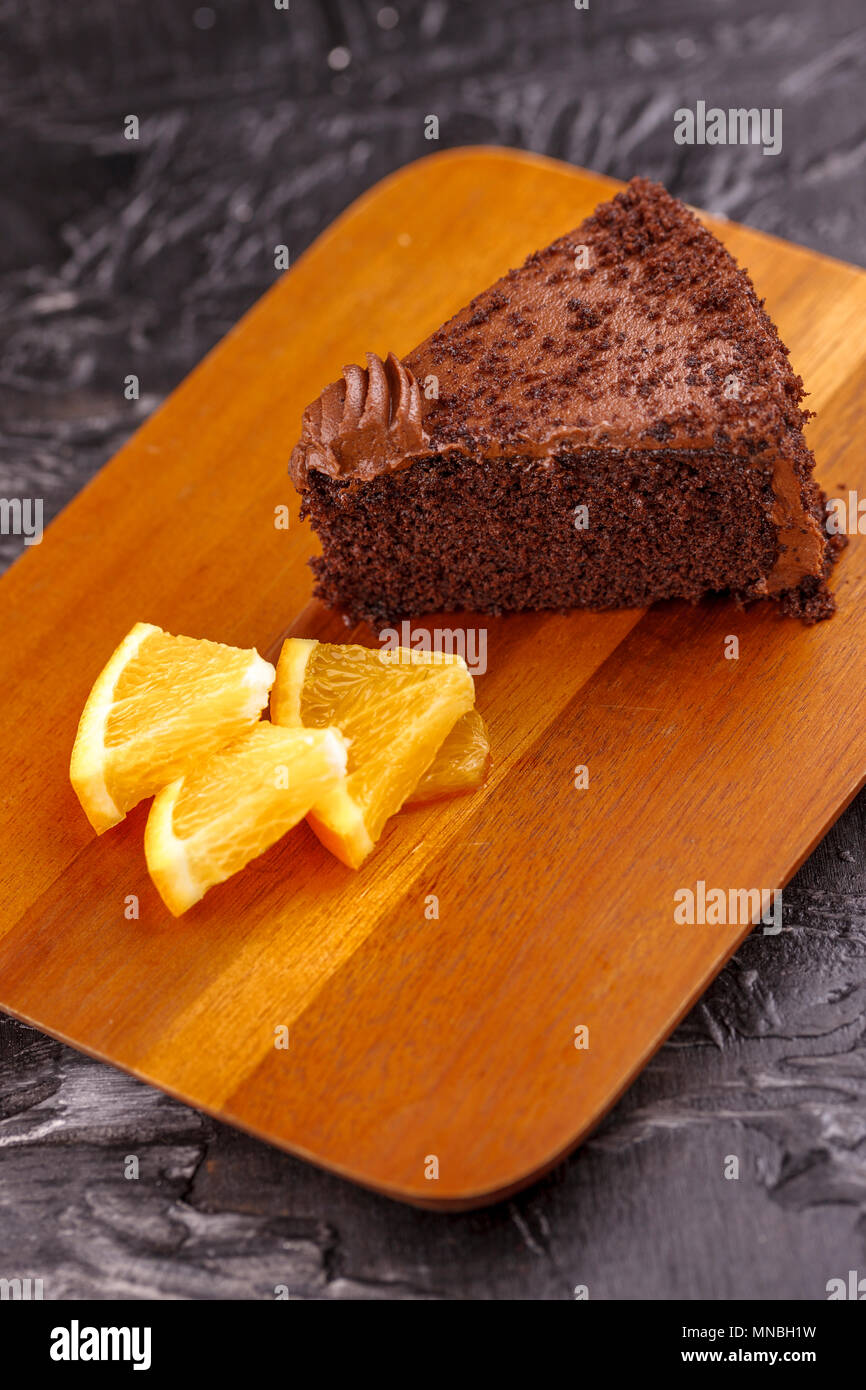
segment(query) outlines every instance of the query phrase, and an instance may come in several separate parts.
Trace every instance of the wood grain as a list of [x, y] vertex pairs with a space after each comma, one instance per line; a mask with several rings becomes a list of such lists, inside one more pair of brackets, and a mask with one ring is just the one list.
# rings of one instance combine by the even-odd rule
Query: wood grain
[[[305, 403], [364, 350], [403, 352], [525, 253], [578, 223], [615, 184], [536, 157], [489, 150], [445, 154], [408, 167], [356, 203], [248, 315], [0, 582], [5, 638], [0, 658], [6, 732], [0, 860], [0, 1007], [227, 1120], [367, 1185], [422, 1205], [469, 1206], [504, 1195], [551, 1165], [592, 1127], [733, 950], [747, 928], [673, 925], [673, 891], [701, 880], [725, 887], [781, 887], [864, 780], [864, 566], [856, 537], [837, 570], [838, 616], [810, 630], [764, 606], [744, 614], [725, 602], [661, 605], [649, 612], [487, 619], [489, 672], [478, 680], [478, 702], [491, 728], [495, 767], [483, 794], [397, 818], [361, 874], [342, 869], [303, 827], [176, 924], [168, 917], [144, 871], [141, 841], [146, 807], [97, 843], [68, 787], [67, 762], [79, 711], [96, 671], [135, 619], [276, 653], [285, 633], [347, 638], [339, 619], [310, 601], [307, 528], [274, 529], [274, 507], [294, 501], [284, 468]], [[811, 440], [825, 487], [866, 490], [856, 419], [866, 379], [866, 347], [858, 330], [866, 305], [866, 275], [739, 226], [715, 227], [753, 276], [812, 394]], [[573, 789], [575, 764], [590, 765], [590, 790]], [[140, 895], [140, 921], [123, 917], [127, 894]], [[289, 1051], [273, 1048], [274, 1028], [291, 1027]], [[590, 1027], [589, 1050], [572, 1046], [577, 1023]], [[724, 660], [726, 635], [739, 636], [740, 660]], [[439, 896], [439, 920], [424, 917], [428, 894]], [[429, 1154], [439, 1157], [439, 1180], [424, 1178]]]

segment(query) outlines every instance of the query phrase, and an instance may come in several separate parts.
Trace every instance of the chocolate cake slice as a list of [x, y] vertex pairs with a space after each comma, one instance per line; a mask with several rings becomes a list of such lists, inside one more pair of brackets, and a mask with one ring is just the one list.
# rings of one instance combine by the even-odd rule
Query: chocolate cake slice
[[289, 470], [323, 548], [314, 561], [318, 595], [353, 618], [383, 623], [439, 610], [606, 609], [727, 591], [741, 602], [768, 597], [809, 623], [831, 615], [835, 604], [824, 582], [836, 551], [824, 528], [824, 497], [811, 476], [815, 461], [804, 440], [803, 386], [747, 275], [692, 213], [657, 184], [637, 178], [577, 228], [510, 271], [406, 357], [367, 355], [367, 367], [351, 366], [306, 409]]

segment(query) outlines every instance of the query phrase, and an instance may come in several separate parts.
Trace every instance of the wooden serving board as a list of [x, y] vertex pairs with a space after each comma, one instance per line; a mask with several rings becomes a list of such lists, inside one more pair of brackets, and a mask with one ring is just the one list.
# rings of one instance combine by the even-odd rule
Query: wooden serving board
[[[488, 668], [476, 687], [491, 732], [494, 766], [483, 792], [395, 818], [371, 860], [355, 875], [329, 856], [304, 825], [179, 921], [171, 919], [149, 882], [143, 858], [144, 805], [107, 836], [94, 838], [67, 780], [68, 759], [80, 710], [97, 671], [135, 620], [257, 649], [274, 659], [284, 634], [375, 641], [310, 600], [312, 537], [298, 514], [285, 466], [305, 404], [365, 350], [405, 352], [509, 266], [575, 225], [616, 187], [607, 179], [535, 157], [491, 149], [455, 151], [415, 163], [372, 190], [321, 237], [0, 581], [0, 685], [3, 702], [0, 952], [0, 1008], [225, 1120], [361, 1183], [410, 1202], [456, 1208], [490, 1202], [546, 1171], [596, 1124], [734, 950], [749, 927], [674, 924], [674, 892], [681, 887], [780, 888], [859, 788], [866, 769], [866, 562], [856, 537], [835, 572], [839, 614], [813, 629], [780, 617], [771, 603], [744, 613], [725, 601], [624, 612], [459, 620], [487, 630]], [[866, 493], [861, 417], [866, 384], [866, 274], [734, 224], [712, 225], [752, 276], [812, 393], [811, 443], [830, 494]], [[289, 504], [290, 530], [274, 527], [275, 509]], [[589, 789], [574, 788], [576, 765], [589, 766]], [[739, 660], [725, 659], [727, 636], [739, 637]], [[577, 1026], [589, 1028], [589, 1048], [574, 1047]], [[124, 915], [130, 894], [139, 897], [139, 920]], [[289, 1050], [274, 1047], [279, 1027], [289, 1027]]]

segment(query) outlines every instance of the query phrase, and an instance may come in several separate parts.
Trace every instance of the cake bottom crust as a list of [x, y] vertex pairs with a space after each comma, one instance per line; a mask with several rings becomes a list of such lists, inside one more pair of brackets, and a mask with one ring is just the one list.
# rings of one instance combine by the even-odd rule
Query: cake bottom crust
[[[345, 610], [348, 620], [384, 624], [430, 612], [466, 610], [488, 614], [525, 610], [642, 607], [666, 598], [697, 600], [709, 593], [728, 592], [741, 603], [769, 596], [766, 581], [777, 559], [780, 544], [771, 517], [774, 499], [770, 466], [720, 450], [658, 450], [650, 451], [585, 450], [547, 460], [518, 459], [470, 460], [434, 455], [402, 470], [361, 483], [310, 471], [303, 506], [321, 540], [323, 554], [312, 560], [318, 597]], [[783, 611], [812, 623], [830, 615], [835, 607], [825, 581], [836, 551], [828, 540], [821, 573], [802, 576], [797, 586], [777, 595]], [[822, 523], [823, 494], [804, 477], [803, 504]]]

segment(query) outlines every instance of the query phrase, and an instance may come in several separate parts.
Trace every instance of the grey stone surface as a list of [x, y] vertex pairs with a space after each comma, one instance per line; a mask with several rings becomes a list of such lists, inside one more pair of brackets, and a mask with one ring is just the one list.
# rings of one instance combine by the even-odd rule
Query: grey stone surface
[[[294, 1], [286, 13], [261, 0], [198, 6], [170, 0], [89, 0], [88, 6], [0, 3], [0, 315], [0, 496], [43, 496], [48, 518], [65, 504], [273, 280], [273, 245], [285, 241], [294, 257], [352, 199], [393, 168], [429, 152], [423, 117], [440, 117], [439, 146], [492, 142], [541, 151], [624, 178], [642, 171], [689, 201], [851, 261], [866, 262], [863, 203], [866, 42], [859, 0], [591, 2], [584, 13], [565, 0], [374, 4]], [[593, 1138], [553, 1174], [509, 1203], [457, 1217], [414, 1211], [361, 1191], [220, 1125], [10, 1020], [0, 1019], [0, 1275], [44, 1278], [46, 1298], [269, 1298], [278, 1284], [307, 1299], [560, 1299], [587, 1283], [592, 1298], [823, 1298], [827, 1278], [866, 1268], [866, 873], [863, 852], [866, 799], [858, 798], [786, 890], [783, 934], [751, 937]], [[673, 110], [696, 102], [784, 109], [783, 152], [674, 145]], [[142, 400], [125, 402], [121, 382], [129, 371], [141, 377]], [[21, 541], [0, 536], [0, 561], [12, 561]], [[124, 140], [123, 118], [139, 116], [141, 140]], [[740, 1157], [740, 1181], [723, 1178], [726, 1155]], [[139, 1157], [139, 1179], [123, 1177], [128, 1155]]]

